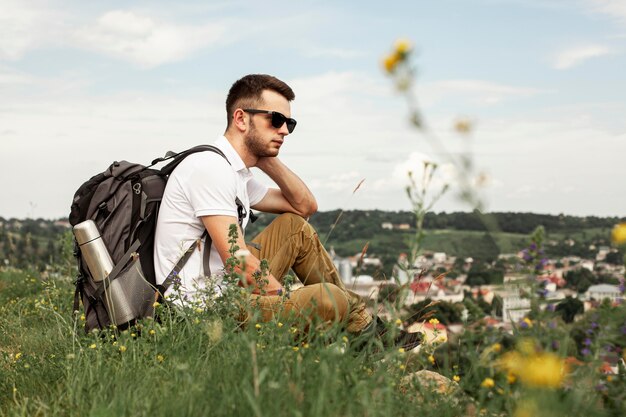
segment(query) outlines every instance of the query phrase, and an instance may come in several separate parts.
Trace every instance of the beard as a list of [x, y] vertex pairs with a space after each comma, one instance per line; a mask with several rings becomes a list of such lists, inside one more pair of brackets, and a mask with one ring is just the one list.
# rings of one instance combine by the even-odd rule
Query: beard
[[251, 153], [257, 157], [274, 157], [278, 155], [279, 151], [280, 150], [270, 147], [268, 141], [263, 139], [260, 134], [257, 130], [253, 122], [251, 121], [250, 131], [248, 133], [244, 138], [244, 142], [246, 146]]

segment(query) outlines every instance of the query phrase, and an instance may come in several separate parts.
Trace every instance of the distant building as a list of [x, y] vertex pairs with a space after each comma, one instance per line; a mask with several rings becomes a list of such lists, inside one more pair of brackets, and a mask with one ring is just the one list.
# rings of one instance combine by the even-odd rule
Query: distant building
[[605, 260], [607, 255], [611, 252], [611, 248], [607, 246], [601, 246], [598, 248], [598, 252], [596, 256], [596, 261], [603, 261]]
[[587, 269], [592, 272], [594, 271], [594, 262], [591, 260], [585, 260], [580, 263], [580, 265], [581, 267]]
[[58, 226], [66, 228], [70, 228], [72, 227], [68, 220], [59, 220], [57, 221], [55, 221], [54, 224], [56, 226]]
[[351, 282], [353, 277], [352, 270], [352, 266], [350, 260], [345, 258], [335, 258], [333, 261], [336, 267], [343, 282], [346, 283]]
[[381, 224], [381, 228], [385, 230], [393, 230], [393, 224], [389, 222], [385, 222]]
[[523, 297], [519, 288], [510, 288], [499, 294], [502, 298], [502, 318], [504, 322], [511, 322], [513, 323], [521, 321], [530, 311], [530, 299], [526, 297]]
[[585, 294], [587, 300], [594, 300], [601, 301], [608, 298], [611, 302], [617, 301], [619, 299], [623, 299], [623, 295], [618, 286], [614, 285], [606, 284], [598, 284], [590, 287]]
[[367, 275], [360, 275], [355, 277], [350, 281], [344, 283], [347, 289], [354, 292], [365, 299], [369, 299], [376, 300], [378, 297], [380, 287], [379, 282], [376, 282], [371, 276]]
[[447, 258], [447, 256], [445, 252], [435, 252], [433, 255], [433, 262], [437, 264], [442, 264], [446, 262]]

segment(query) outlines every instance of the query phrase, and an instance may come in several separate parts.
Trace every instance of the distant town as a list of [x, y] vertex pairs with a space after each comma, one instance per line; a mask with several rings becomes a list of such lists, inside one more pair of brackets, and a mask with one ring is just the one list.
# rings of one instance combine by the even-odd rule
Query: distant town
[[[616, 218], [581, 217], [540, 215], [529, 213], [495, 213], [494, 217], [500, 225], [499, 233], [489, 234], [471, 213], [428, 214], [425, 224], [425, 238], [422, 248], [411, 264], [407, 258], [415, 231], [410, 212], [375, 211], [326, 212], [316, 214], [311, 220], [329, 251], [346, 286], [379, 306], [391, 301], [415, 312], [414, 322], [406, 325], [438, 327], [437, 337], [459, 330], [464, 323], [479, 316], [493, 326], [507, 330], [523, 322], [531, 309], [531, 293], [541, 300], [540, 308], [562, 309], [564, 320], [570, 321], [603, 303], [622, 303], [624, 295], [624, 254], [620, 248], [611, 246], [609, 239], [610, 228], [620, 220]], [[37, 269], [45, 276], [71, 252], [72, 241], [68, 219], [49, 220], [39, 219], [0, 219], [0, 266]], [[545, 237], [539, 254], [529, 255], [532, 247], [531, 233], [539, 225], [545, 228]], [[439, 324], [424, 324], [424, 311], [433, 310], [433, 306], [438, 306]], [[273, 219], [268, 215], [251, 227], [250, 235]]]

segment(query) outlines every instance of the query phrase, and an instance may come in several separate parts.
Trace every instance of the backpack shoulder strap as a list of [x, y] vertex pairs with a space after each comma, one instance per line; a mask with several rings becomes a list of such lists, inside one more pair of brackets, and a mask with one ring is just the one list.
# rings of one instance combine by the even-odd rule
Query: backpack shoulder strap
[[170, 175], [175, 168], [188, 156], [194, 153], [206, 151], [210, 151], [215, 153], [219, 155], [223, 158], [230, 164], [229, 160], [220, 149], [214, 146], [210, 145], [199, 145], [181, 152], [177, 153], [168, 152], [164, 158], [158, 158], [153, 161], [151, 166], [157, 163], [166, 161], [171, 159], [171, 161], [160, 170], [160, 173], [164, 175]]
[[[157, 287], [162, 296], [172, 284], [180, 271], [186, 263], [195, 249], [199, 246], [199, 242], [204, 239], [205, 243], [205, 248], [203, 256], [203, 267], [205, 275], [210, 275], [210, 249], [212, 242], [210, 235], [205, 230], [201, 238], [197, 241], [191, 244], [170, 272], [163, 283]], [[200, 145], [178, 153], [168, 152], [165, 157], [156, 159], [152, 162], [152, 166], [160, 162], [173, 159], [160, 170], [161, 174], [170, 175], [177, 166], [188, 156], [194, 153], [205, 151], [210, 151], [216, 153], [224, 158], [230, 165], [230, 161], [219, 148], [211, 145]], [[238, 222], [241, 227], [245, 214], [245, 208], [239, 198], [236, 198], [238, 217]]]

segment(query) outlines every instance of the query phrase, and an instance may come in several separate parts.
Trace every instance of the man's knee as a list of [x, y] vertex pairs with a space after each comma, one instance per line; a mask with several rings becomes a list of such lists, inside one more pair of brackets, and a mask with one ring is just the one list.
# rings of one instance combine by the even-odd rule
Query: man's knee
[[344, 291], [335, 285], [328, 283], [322, 283], [318, 284], [312, 284], [319, 287], [319, 294], [316, 298], [317, 306], [318, 311], [327, 319], [336, 320], [341, 320], [345, 318], [348, 310], [348, 299]]
[[275, 221], [278, 225], [282, 227], [286, 227], [294, 233], [304, 232], [308, 234], [314, 234], [316, 233], [313, 227], [309, 224], [307, 220], [296, 214], [292, 213], [283, 213], [277, 217]]

